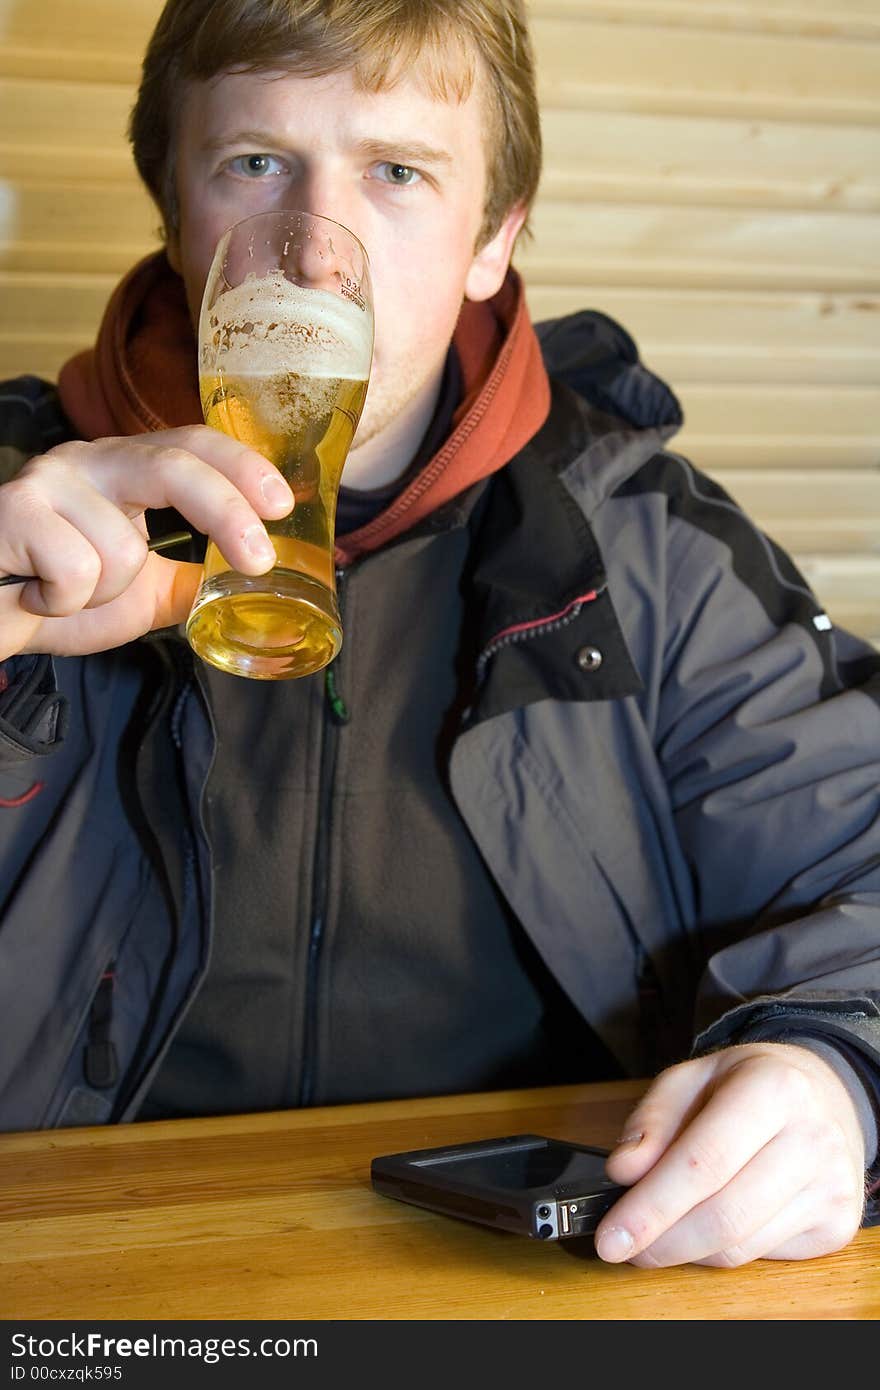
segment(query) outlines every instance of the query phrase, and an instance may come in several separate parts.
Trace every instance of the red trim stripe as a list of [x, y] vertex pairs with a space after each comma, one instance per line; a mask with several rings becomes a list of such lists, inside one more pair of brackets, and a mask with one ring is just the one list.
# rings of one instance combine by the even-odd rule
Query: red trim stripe
[[597, 590], [592, 590], [570, 602], [564, 609], [543, 619], [515, 624], [501, 631], [494, 636], [488, 646], [493, 647], [500, 641], [518, 633], [534, 629], [562, 620], [574, 609], [597, 598]]
[[0, 797], [0, 808], [16, 808], [24, 805], [33, 799], [44, 789], [45, 783], [41, 781], [37, 781], [24, 793], [18, 797], [14, 798], [4, 798]]

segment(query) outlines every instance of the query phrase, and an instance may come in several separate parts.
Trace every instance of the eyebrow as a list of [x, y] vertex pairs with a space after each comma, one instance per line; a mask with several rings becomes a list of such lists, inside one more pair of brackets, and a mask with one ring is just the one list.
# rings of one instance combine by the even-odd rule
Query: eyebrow
[[[366, 157], [393, 159], [403, 163], [427, 164], [437, 167], [450, 167], [454, 162], [453, 157], [448, 151], [407, 136], [396, 138], [373, 138], [356, 141], [352, 147], [356, 153]], [[268, 130], [248, 129], [224, 134], [204, 142], [202, 148], [209, 152], [217, 152], [234, 145], [248, 145], [258, 151], [284, 147], [288, 143]]]
[[407, 136], [398, 140], [380, 139], [367, 139], [357, 142], [354, 148], [359, 153], [368, 157], [383, 158], [393, 158], [405, 164], [414, 163], [448, 167], [453, 164], [453, 156], [447, 151], [427, 144]]
[[232, 145], [243, 144], [251, 145], [258, 151], [278, 144], [269, 132], [257, 129], [236, 131], [221, 134], [215, 138], [203, 141], [202, 148], [207, 151], [220, 151]]

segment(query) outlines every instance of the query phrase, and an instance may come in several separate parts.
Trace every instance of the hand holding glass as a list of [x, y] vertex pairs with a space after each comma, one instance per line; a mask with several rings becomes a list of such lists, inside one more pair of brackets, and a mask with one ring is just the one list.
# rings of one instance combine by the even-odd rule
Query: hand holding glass
[[277, 563], [264, 576], [247, 576], [232, 569], [216, 546], [208, 541], [202, 581], [187, 623], [187, 638], [198, 656], [228, 672], [260, 679], [294, 678], [320, 669], [335, 657], [342, 643], [334, 564], [336, 502], [341, 472], [364, 405], [372, 359], [373, 331], [372, 299], [366, 251], [354, 235], [330, 219], [293, 211], [276, 211], [251, 217], [228, 230], [218, 243], [204, 293], [199, 328], [200, 391], [205, 422], [254, 448], [277, 466], [294, 492], [295, 506], [289, 517], [264, 523], [276, 549]]

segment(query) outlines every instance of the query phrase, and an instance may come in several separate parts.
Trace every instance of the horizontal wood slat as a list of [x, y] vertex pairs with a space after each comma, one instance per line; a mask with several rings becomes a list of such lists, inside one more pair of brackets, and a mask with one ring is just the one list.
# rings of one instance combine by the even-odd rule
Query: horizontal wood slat
[[801, 568], [807, 580], [830, 602], [837, 597], [859, 601], [872, 607], [880, 620], [880, 556], [860, 556], [856, 557], [811, 555], [802, 557]]
[[94, 182], [45, 184], [24, 182], [16, 184], [0, 183], [0, 268], [7, 270], [53, 270], [63, 265], [70, 272], [126, 271], [134, 261], [159, 243], [155, 230], [160, 218], [144, 189], [139, 184], [121, 185]]
[[0, 177], [30, 179], [37, 173], [79, 181], [98, 176], [136, 184], [137, 177], [126, 135], [129, 112], [134, 99], [134, 89], [127, 85], [63, 82], [47, 80], [0, 78]]
[[[533, 24], [554, 20], [615, 23], [622, 28], [653, 26], [684, 27], [725, 33], [735, 29], [760, 34], [848, 39], [880, 37], [880, 20], [874, 0], [843, 0], [832, 7], [825, 0], [729, 0], [528, 0], [527, 6]], [[139, 53], [161, 10], [164, 0], [79, 0], [75, 5], [68, 0], [0, 0], [0, 40], [34, 49], [57, 50], [77, 45], [85, 52], [106, 52], [120, 54], [130, 60]]]
[[880, 19], [875, 0], [845, 0], [832, 8], [826, 0], [750, 0], [528, 0], [528, 9], [534, 18], [602, 19], [629, 26], [642, 23], [722, 30], [734, 28], [756, 32], [810, 35], [855, 39], [880, 36]]
[[809, 387], [723, 383], [693, 385], [679, 380], [674, 387], [684, 403], [689, 429], [698, 434], [717, 432], [730, 437], [759, 438], [772, 442], [778, 439], [811, 439], [819, 437], [842, 441], [872, 437], [877, 443], [876, 449], [880, 453], [880, 390], [846, 385], [838, 387]]
[[564, 106], [741, 116], [748, 115], [780, 120], [821, 120], [825, 122], [869, 122], [880, 116], [880, 92], [876, 77], [880, 45], [867, 39], [858, 44], [838, 39], [662, 27], [650, 24], [631, 26], [598, 21], [549, 19], [533, 24], [541, 101], [545, 108]]
[[[541, 195], [543, 201], [579, 200], [735, 206], [815, 208], [821, 210], [877, 211], [880, 207], [880, 162], [876, 131], [868, 127], [843, 128], [812, 123], [797, 124], [592, 110], [546, 110], [542, 116], [546, 159]], [[126, 85], [0, 78], [0, 177], [26, 180], [49, 175], [69, 180], [108, 178], [137, 182], [125, 132], [135, 89]]]
[[[876, 521], [880, 514], [880, 473], [843, 469], [799, 479], [783, 472], [718, 468], [713, 471], [713, 477], [764, 527], [774, 535], [781, 529], [800, 535], [795, 549], [802, 553], [829, 549], [840, 552], [856, 550], [872, 554], [880, 554], [880, 537]], [[846, 546], [816, 540], [824, 534], [841, 538], [847, 534], [860, 538], [857, 544]]]
[[[823, 34], [803, 37], [798, 31], [757, 33], [720, 25], [694, 27], [657, 23], [658, 15], [631, 14], [631, 22], [623, 23], [568, 10], [562, 15], [536, 7], [533, 22], [542, 102], [547, 108], [565, 106], [692, 113], [848, 122], [869, 121], [880, 113], [876, 67], [880, 48], [863, 29], [858, 43], [834, 35], [833, 25], [826, 23]], [[68, 77], [75, 81], [136, 83], [143, 47], [161, 7], [152, 0], [132, 0], [124, 5], [115, 0], [40, 0], [6, 0], [0, 21], [0, 75], [18, 77]]]
[[[532, 316], [537, 320], [593, 308], [615, 317], [634, 337], [644, 362], [675, 386], [743, 382], [806, 385], [810, 383], [870, 386], [880, 380], [880, 297], [754, 295], [744, 296], [716, 291], [669, 291], [610, 286], [534, 287], [527, 289]], [[0, 272], [0, 345], [7, 341], [11, 350], [20, 339], [80, 336], [91, 341], [109, 295], [117, 281], [116, 274]]]
[[764, 529], [797, 559], [812, 555], [880, 555], [880, 513], [862, 503], [861, 509], [850, 516], [832, 518], [828, 521], [791, 514], [775, 515], [769, 520], [761, 520]]
[[[675, 386], [742, 382], [791, 384], [872, 385], [880, 381], [880, 297], [764, 294], [741, 295], [719, 291], [671, 291], [588, 285], [565, 287], [528, 286], [527, 297], [535, 320], [595, 308], [617, 319], [634, 336], [643, 360]], [[91, 342], [107, 299], [117, 280], [116, 273], [79, 275], [68, 272], [0, 272], [0, 346], [39, 335], [42, 339], [79, 337]]]
[[32, 77], [66, 76], [77, 82], [116, 82], [132, 84], [138, 80], [143, 51], [162, 8], [162, 0], [37, 0], [0, 0], [0, 75]]
[[880, 158], [875, 127], [823, 125], [812, 120], [800, 123], [641, 112], [545, 109], [541, 117], [546, 159], [541, 188], [541, 198], [723, 206], [788, 207], [871, 211], [880, 208]]
[[634, 336], [643, 360], [671, 383], [772, 382], [805, 385], [809, 383], [874, 384], [880, 381], [880, 296], [725, 292], [721, 290], [669, 290], [611, 285], [549, 286], [528, 282], [526, 295], [535, 321], [593, 307], [615, 318]]
[[[862, 472], [863, 477], [880, 467], [880, 444], [877, 437], [848, 438], [837, 436], [816, 437], [791, 435], [770, 439], [759, 434], [728, 437], [720, 431], [702, 434], [685, 425], [677, 439], [677, 447], [685, 451], [707, 471], [717, 476], [725, 469], [760, 469], [768, 473], [778, 470], [790, 474], [806, 471], [812, 478], [824, 472], [833, 474], [842, 469]], [[688, 401], [684, 393], [680, 393], [687, 413]], [[794, 483], [788, 482], [789, 500]]]
[[[516, 261], [532, 283], [550, 285], [591, 282], [658, 286], [801, 290], [818, 286], [830, 291], [880, 290], [880, 215], [776, 210], [734, 212], [718, 209], [558, 203], [544, 201], [537, 206], [533, 220], [535, 239], [518, 250]], [[74, 273], [124, 268], [154, 245], [158, 215], [144, 190], [137, 184], [0, 181], [0, 269], [51, 270], [64, 263]]]
[[533, 215], [534, 242], [520, 249], [516, 259], [530, 278], [546, 285], [589, 279], [594, 282], [751, 289], [800, 289], [820, 287], [827, 290], [880, 289], [880, 215], [814, 211], [799, 213], [782, 209], [740, 210], [661, 206], [587, 205], [541, 200]]
[[[873, 385], [880, 380], [880, 296], [740, 294], [717, 291], [672, 291], [600, 285], [549, 286], [527, 285], [527, 298], [535, 321], [593, 308], [615, 317], [634, 337], [643, 361], [674, 385], [746, 381], [767, 384]], [[14, 339], [16, 335], [82, 335], [90, 342], [118, 276], [114, 274], [75, 275], [70, 272], [0, 272], [0, 338]]]

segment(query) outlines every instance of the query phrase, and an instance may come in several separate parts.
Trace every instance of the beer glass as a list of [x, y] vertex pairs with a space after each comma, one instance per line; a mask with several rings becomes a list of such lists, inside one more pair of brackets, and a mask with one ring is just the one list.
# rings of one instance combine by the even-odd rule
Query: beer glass
[[261, 680], [303, 676], [323, 668], [337, 654], [343, 638], [336, 594], [334, 554], [336, 502], [341, 472], [363, 408], [372, 360], [373, 316], [368, 260], [363, 246], [351, 232], [327, 218], [295, 211], [275, 211], [252, 216], [228, 230], [218, 243], [204, 292], [199, 329], [200, 394], [205, 422], [254, 448], [277, 465], [294, 493], [296, 507], [286, 519], [265, 522], [278, 560], [268, 573], [254, 577], [233, 570], [212, 540], [208, 542], [202, 579], [187, 624], [187, 638], [199, 657], [228, 672]]

